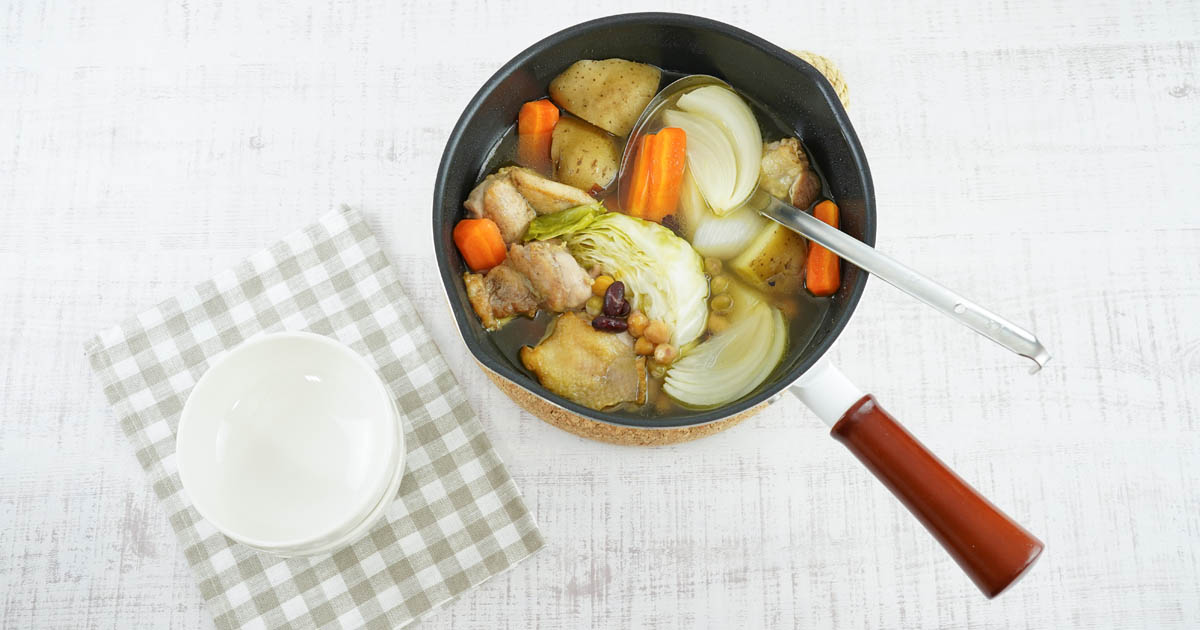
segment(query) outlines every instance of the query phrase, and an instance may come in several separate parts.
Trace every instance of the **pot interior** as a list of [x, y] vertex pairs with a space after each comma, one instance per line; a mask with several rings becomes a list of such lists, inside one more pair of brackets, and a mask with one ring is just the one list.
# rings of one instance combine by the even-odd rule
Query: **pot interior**
[[723, 79], [771, 114], [805, 143], [840, 209], [841, 230], [869, 244], [875, 244], [875, 208], [870, 174], [860, 144], [833, 89], [815, 69], [788, 52], [734, 27], [702, 18], [672, 14], [632, 14], [603, 18], [567, 29], [531, 46], [499, 70], [472, 99], [452, 132], [444, 153], [434, 191], [433, 232], [439, 267], [453, 313], [466, 344], [477, 360], [509, 380], [575, 413], [601, 422], [646, 428], [688, 426], [714, 421], [750, 408], [784, 389], [827, 350], [848, 320], [862, 292], [867, 273], [843, 263], [843, 283], [807, 343], [790, 343], [785, 357], [765, 385], [740, 401], [714, 409], [691, 410], [661, 418], [625, 412], [602, 412], [589, 409], [546, 391], [518, 361], [503, 352], [479, 323], [470, 306], [461, 278], [466, 269], [453, 244], [452, 229], [464, 215], [462, 203], [481, 176], [481, 171], [498, 139], [513, 125], [522, 103], [545, 96], [550, 80], [576, 60], [616, 57], [652, 64], [670, 72], [711, 74]]

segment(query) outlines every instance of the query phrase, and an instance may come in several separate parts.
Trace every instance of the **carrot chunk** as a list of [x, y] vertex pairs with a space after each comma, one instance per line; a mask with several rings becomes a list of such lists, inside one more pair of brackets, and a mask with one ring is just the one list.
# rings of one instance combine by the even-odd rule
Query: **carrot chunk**
[[454, 241], [469, 267], [474, 271], [484, 271], [502, 263], [507, 256], [507, 249], [498, 226], [495, 222], [487, 218], [479, 219], [464, 219], [455, 226], [453, 233]]
[[[837, 255], [819, 244], [810, 242], [806, 266], [806, 284], [810, 293], [819, 297], [830, 296], [837, 292], [840, 285], [840, 260]], [[833, 227], [837, 228], [839, 224], [839, 210], [835, 203], [828, 199], [817, 204], [814, 209], [815, 217]]]
[[560, 117], [559, 109], [548, 98], [525, 103], [520, 109], [518, 117], [518, 136], [517, 163], [548, 174], [551, 169], [551, 148], [553, 131]]
[[635, 159], [630, 191], [623, 206], [630, 215], [650, 221], [661, 222], [664, 217], [674, 213], [678, 204], [686, 162], [686, 134], [682, 128], [667, 127], [657, 133], [644, 136]]
[[635, 154], [632, 174], [629, 177], [629, 184], [622, 205], [626, 212], [632, 216], [640, 216], [649, 199], [650, 173], [649, 163], [655, 138], [653, 134], [642, 135], [639, 141], [637, 153]]

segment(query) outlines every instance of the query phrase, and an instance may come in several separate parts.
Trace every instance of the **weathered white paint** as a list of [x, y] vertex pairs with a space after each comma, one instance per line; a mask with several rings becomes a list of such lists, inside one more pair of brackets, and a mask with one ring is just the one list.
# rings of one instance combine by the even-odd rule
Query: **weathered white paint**
[[[918, 3], [676, 2], [542, 3], [528, 10], [497, 2], [404, 3], [383, 1], [102, 3], [9, 0], [0, 14], [0, 627], [206, 628], [212, 625], [169, 529], [83, 358], [80, 344], [89, 334], [214, 272], [343, 202], [364, 209], [536, 514], [549, 548], [424, 622], [426, 628], [631, 627], [1196, 627], [1200, 622], [1200, 51], [1200, 4], [1192, 2]], [[1039, 376], [1027, 376], [1026, 363], [875, 281], [832, 357], [947, 462], [1046, 541], [1048, 552], [1024, 582], [997, 601], [987, 602], [890, 496], [791, 398], [725, 435], [671, 448], [636, 450], [585, 442], [523, 415], [475, 369], [450, 325], [435, 277], [426, 219], [437, 160], [448, 131], [477, 86], [509, 56], [556, 29], [601, 14], [654, 7], [698, 12], [744, 26], [782, 45], [822, 52], [839, 62], [852, 86], [852, 117], [871, 160], [880, 205], [879, 247], [1037, 332], [1056, 358]]]

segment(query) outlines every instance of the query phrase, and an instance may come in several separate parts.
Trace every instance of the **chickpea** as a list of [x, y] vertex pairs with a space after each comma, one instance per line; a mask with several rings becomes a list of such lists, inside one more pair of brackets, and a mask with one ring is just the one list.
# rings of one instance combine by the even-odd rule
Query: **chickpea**
[[636, 338], [641, 337], [649, 322], [647, 316], [639, 311], [634, 311], [627, 317], [628, 327], [628, 332]]
[[610, 275], [599, 275], [593, 282], [591, 287], [593, 295], [598, 297], [602, 297], [614, 280]]
[[711, 333], [716, 334], [725, 330], [730, 324], [729, 320], [725, 317], [718, 315], [709, 315], [707, 327]]
[[653, 320], [648, 323], [644, 330], [643, 335], [656, 345], [668, 342], [672, 333], [666, 324], [659, 320]]
[[730, 281], [728, 277], [724, 275], [716, 275], [711, 282], [711, 289], [713, 294], [720, 294], [724, 293], [729, 289]]
[[728, 294], [721, 294], [712, 299], [710, 306], [713, 313], [720, 314], [727, 314], [733, 309], [733, 298]]
[[652, 378], [661, 379], [665, 377], [667, 366], [657, 362], [651, 361], [649, 365], [649, 371]]
[[601, 313], [603, 306], [603, 298], [596, 296], [591, 296], [585, 303], [585, 309], [588, 314], [594, 317]]
[[661, 343], [656, 346], [654, 350], [654, 361], [660, 364], [668, 365], [674, 361], [677, 356], [677, 352], [674, 346], [668, 343]]
[[709, 257], [704, 258], [704, 268], [705, 272], [714, 277], [721, 273], [723, 265], [720, 259]]
[[634, 349], [636, 354], [642, 356], [648, 356], [654, 353], [655, 349], [655, 345], [646, 338], [642, 337], [635, 342]]

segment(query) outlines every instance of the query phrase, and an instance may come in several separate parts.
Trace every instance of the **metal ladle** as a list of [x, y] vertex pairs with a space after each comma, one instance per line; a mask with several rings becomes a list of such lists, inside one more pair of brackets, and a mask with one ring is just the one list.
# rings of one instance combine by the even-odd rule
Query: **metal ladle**
[[[843, 259], [929, 305], [963, 325], [1017, 354], [1032, 359], [1036, 363], [1029, 373], [1036, 373], [1051, 359], [1050, 355], [1034, 334], [860, 241], [812, 216], [807, 212], [777, 199], [759, 186], [743, 205], [825, 247]], [[633, 127], [625, 146], [616, 182], [617, 194], [621, 194], [621, 184], [632, 165], [638, 142], [649, 124], [657, 119], [660, 111], [673, 103], [683, 93], [707, 85], [717, 85], [733, 91], [732, 87], [720, 79], [707, 75], [689, 75], [673, 82], [660, 91], [648, 104]]]

